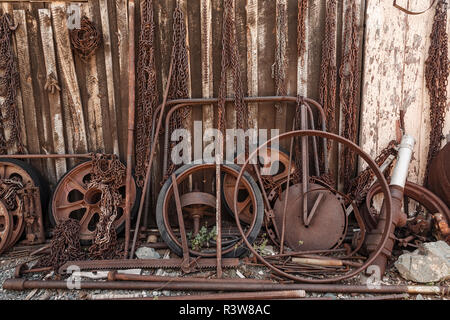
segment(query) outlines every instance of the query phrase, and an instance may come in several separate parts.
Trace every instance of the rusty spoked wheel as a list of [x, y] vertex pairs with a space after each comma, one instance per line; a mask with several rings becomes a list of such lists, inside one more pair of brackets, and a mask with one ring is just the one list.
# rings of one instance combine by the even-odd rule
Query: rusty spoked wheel
[[[93, 187], [89, 188], [89, 184], [91, 180], [92, 161], [86, 161], [76, 166], [64, 175], [58, 183], [53, 193], [50, 209], [50, 220], [54, 226], [59, 222], [64, 221], [70, 218], [80, 221], [80, 240], [85, 241], [89, 241], [94, 238], [97, 224], [101, 215], [100, 203], [102, 192], [97, 188]], [[124, 227], [125, 216], [123, 215], [125, 204], [125, 178], [123, 184], [119, 189], [123, 200], [118, 209], [118, 214], [114, 223], [117, 233], [121, 232]], [[140, 190], [136, 187], [135, 181], [132, 185], [130, 193], [130, 199], [132, 206], [131, 214], [134, 216], [138, 206], [136, 199]]]
[[[47, 186], [34, 168], [22, 161], [14, 159], [0, 159], [0, 188], [5, 191], [8, 187], [6, 181], [15, 181], [19, 183], [24, 187], [38, 187], [40, 192], [41, 207], [45, 208], [47, 204], [48, 194]], [[6, 208], [8, 209], [12, 218], [12, 230], [7, 248], [11, 247], [19, 240], [23, 233], [25, 225], [24, 216], [24, 210], [21, 197], [16, 192], [16, 195], [8, 200], [4, 199]]]
[[[268, 147], [266, 152], [264, 152], [258, 156], [258, 167], [266, 171], [265, 177], [269, 178], [272, 185], [279, 185], [287, 178], [289, 171], [289, 153], [281, 149]], [[228, 174], [223, 174], [222, 177], [223, 182], [222, 195], [224, 199], [224, 205], [228, 213], [234, 216], [233, 203], [233, 198], [236, 181], [236, 177]], [[250, 197], [248, 191], [242, 186], [240, 187], [238, 198], [238, 208], [240, 213], [239, 217], [242, 222], [249, 224], [253, 219], [252, 214], [249, 209], [250, 207]], [[253, 166], [251, 166], [248, 171], [253, 178], [257, 179], [257, 177]], [[295, 166], [291, 165], [291, 175], [295, 170]], [[271, 159], [279, 159], [275, 161]]]
[[[349, 265], [336, 276], [327, 277], [325, 273], [323, 277], [314, 278], [304, 275], [307, 273], [296, 272], [295, 270], [291, 273], [287, 272], [276, 266], [274, 262], [268, 262], [274, 260], [265, 258], [256, 250], [248, 240], [239, 222], [239, 217], [235, 215], [235, 220], [241, 236], [248, 248], [261, 263], [279, 275], [295, 281], [310, 283], [326, 283], [340, 281], [352, 277], [369, 267], [381, 252], [388, 239], [390, 226], [392, 222], [392, 200], [387, 182], [374, 160], [358, 146], [352, 142], [340, 136], [328, 132], [312, 130], [297, 130], [285, 133], [273, 138], [262, 145], [249, 156], [250, 159], [255, 156], [259, 150], [272, 142], [272, 140], [278, 139], [279, 140], [297, 137], [320, 137], [332, 140], [337, 142], [348, 148], [365, 161], [373, 171], [379, 182], [384, 196], [386, 208], [386, 224], [381, 237], [381, 241], [370, 257], [366, 260], [361, 265], [357, 265], [352, 269], [348, 267]], [[249, 164], [249, 159], [244, 164], [237, 178], [236, 182], [234, 198], [234, 207], [237, 211], [238, 186], [241, 182], [246, 169]]]
[[[215, 223], [215, 209], [216, 205], [215, 186], [207, 186], [202, 180], [207, 173], [215, 174], [216, 164], [186, 164], [175, 172], [186, 231], [191, 235], [189, 253], [194, 256], [211, 257], [216, 256], [214, 238], [208, 239], [204, 247], [195, 247], [192, 239], [202, 226], [214, 227]], [[163, 186], [159, 194], [156, 209], [156, 219], [159, 231], [163, 239], [172, 250], [179, 256], [183, 255], [181, 239], [174, 230], [178, 225], [172, 179], [168, 179]], [[249, 242], [254, 242], [261, 228], [264, 214], [262, 195], [254, 180], [249, 174], [245, 174], [242, 184], [249, 194], [250, 200], [250, 209], [253, 219], [245, 228], [244, 232]], [[224, 257], [237, 257], [246, 252], [246, 248], [242, 244], [242, 240], [239, 236], [225, 233], [228, 228], [224, 225], [222, 229], [222, 252]], [[234, 164], [223, 164], [221, 168], [222, 172], [236, 178], [241, 168]], [[190, 183], [198, 184], [199, 179], [204, 190], [198, 190], [198, 186], [194, 186], [195, 191], [191, 191]]]
[[13, 228], [13, 220], [11, 215], [2, 201], [0, 201], [0, 254], [2, 254], [9, 246], [11, 235]]

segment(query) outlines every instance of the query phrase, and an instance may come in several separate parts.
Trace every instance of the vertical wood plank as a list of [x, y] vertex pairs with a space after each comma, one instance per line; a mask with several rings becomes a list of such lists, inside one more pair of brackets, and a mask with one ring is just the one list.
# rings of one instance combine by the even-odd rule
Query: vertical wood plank
[[[246, 0], [246, 10], [247, 44], [247, 76], [248, 96], [258, 96], [258, 0]], [[258, 128], [258, 103], [248, 103], [248, 127], [257, 130]]]
[[71, 123], [66, 123], [66, 130], [71, 130], [73, 135], [73, 151], [77, 153], [83, 153], [87, 152], [87, 143], [85, 123], [81, 101], [80, 92], [76, 75], [69, 37], [66, 19], [66, 5], [63, 3], [57, 2], [51, 4], [51, 9], [53, 20], [53, 26], [57, 49], [58, 56], [58, 60], [62, 74], [61, 75], [64, 80], [67, 91], [66, 94], [67, 104], [65, 108], [71, 115]]
[[108, 0], [100, 0], [100, 14], [102, 27], [103, 45], [103, 49], [105, 62], [106, 82], [108, 98], [108, 114], [109, 126], [110, 128], [109, 133], [112, 137], [112, 149], [114, 154], [119, 155], [119, 143], [117, 125], [117, 118], [116, 114], [117, 112], [115, 96], [115, 91], [113, 69], [113, 61], [111, 47], [111, 41], [109, 17]]
[[[53, 78], [58, 84], [58, 74], [56, 66], [56, 61], [53, 34], [50, 11], [47, 9], [39, 9], [40, 28], [44, 59], [47, 75], [47, 79]], [[54, 93], [47, 92], [50, 108], [51, 117], [50, 115], [51, 126], [53, 129], [53, 135], [52, 133], [54, 152], [60, 154], [66, 153], [63, 128], [63, 121], [60, 92], [56, 88]], [[57, 179], [61, 178], [67, 170], [66, 162], [64, 158], [55, 160], [56, 174]]]

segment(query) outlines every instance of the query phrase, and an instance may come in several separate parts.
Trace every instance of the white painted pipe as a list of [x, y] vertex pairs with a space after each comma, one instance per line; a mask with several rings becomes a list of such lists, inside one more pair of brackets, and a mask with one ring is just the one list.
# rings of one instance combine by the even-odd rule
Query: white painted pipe
[[395, 185], [404, 188], [407, 178], [409, 165], [411, 161], [413, 150], [415, 143], [414, 137], [408, 135], [404, 135], [400, 144], [399, 147], [398, 155], [396, 164], [392, 174], [390, 185]]

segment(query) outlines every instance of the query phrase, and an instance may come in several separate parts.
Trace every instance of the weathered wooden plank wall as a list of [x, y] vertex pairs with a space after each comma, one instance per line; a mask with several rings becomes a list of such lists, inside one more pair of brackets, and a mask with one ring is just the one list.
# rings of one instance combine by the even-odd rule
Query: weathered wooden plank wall
[[[21, 89], [18, 96], [19, 113], [24, 130], [23, 138], [29, 153], [72, 153], [97, 152], [116, 153], [125, 159], [128, 98], [127, 41], [127, 0], [92, 0], [79, 4], [82, 12], [93, 21], [102, 34], [102, 46], [86, 64], [71, 51], [67, 25], [67, 2], [38, 3], [0, 2], [3, 10], [11, 13], [20, 25], [14, 36], [21, 78]], [[391, 1], [377, 0], [356, 0], [360, 16], [360, 42], [365, 44], [360, 58], [363, 71], [361, 90], [360, 143], [373, 157], [396, 135], [395, 124], [401, 109], [406, 111], [405, 122], [407, 131], [418, 139], [410, 179], [422, 182], [428, 142], [429, 122], [428, 117], [429, 101], [424, 82], [424, 62], [427, 56], [434, 9], [420, 16], [408, 16], [393, 7]], [[277, 94], [272, 69], [277, 51], [285, 59], [286, 89], [288, 95], [304, 94], [318, 100], [321, 52], [324, 35], [326, 0], [310, 0], [306, 22], [307, 38], [307, 49], [303, 57], [297, 57], [297, 0], [235, 0], [235, 14], [244, 94], [252, 96]], [[222, 0], [178, 0], [185, 15], [189, 56], [189, 92], [192, 97], [213, 97], [218, 95], [221, 68]], [[172, 43], [172, 14], [177, 0], [153, 0], [156, 29], [156, 61], [158, 68], [158, 89], [161, 95], [166, 84]], [[281, 105], [279, 112], [270, 104], [254, 104], [249, 106], [249, 126], [255, 128], [279, 128], [283, 131], [292, 126], [293, 110], [291, 106]], [[53, 185], [66, 169], [74, 165], [74, 161], [32, 161]], [[216, 114], [214, 105], [195, 109], [185, 125], [192, 127], [195, 120], [203, 121], [203, 130], [215, 126]], [[340, 64], [345, 10], [351, 0], [338, 1], [336, 21], [337, 25], [337, 64]], [[153, 200], [158, 196], [161, 163], [155, 163]], [[56, 80], [62, 90], [52, 93], [45, 92], [43, 86], [50, 78]], [[427, 5], [429, 1], [402, 0], [404, 6], [419, 9]], [[227, 106], [227, 127], [235, 127], [236, 119], [232, 106]], [[335, 172], [338, 165], [337, 148], [333, 148], [330, 158]], [[340, 124], [340, 111], [337, 107], [336, 120]], [[139, 33], [139, 15], [135, 30]], [[138, 15], [141, 0], [136, 5]], [[445, 132], [450, 130], [448, 119]]]
[[[362, 89], [362, 105], [360, 139], [360, 143], [364, 150], [373, 156], [379, 153], [387, 144], [391, 140], [396, 138], [396, 121], [399, 120], [400, 111], [405, 111], [405, 131], [416, 138], [416, 145], [408, 179], [422, 184], [425, 172], [429, 142], [430, 122], [429, 118], [430, 102], [428, 92], [425, 85], [425, 62], [427, 58], [434, 13], [434, 8], [420, 15], [408, 15], [393, 7], [391, 1], [377, 0], [368, 1], [365, 20], [366, 26], [364, 54], [364, 67]], [[422, 11], [429, 6], [430, 1], [416, 0], [401, 0], [398, 4], [412, 11]], [[444, 130], [444, 135], [450, 134], [450, 100], [447, 105], [447, 113]], [[450, 32], [450, 14], [447, 23], [448, 32]]]

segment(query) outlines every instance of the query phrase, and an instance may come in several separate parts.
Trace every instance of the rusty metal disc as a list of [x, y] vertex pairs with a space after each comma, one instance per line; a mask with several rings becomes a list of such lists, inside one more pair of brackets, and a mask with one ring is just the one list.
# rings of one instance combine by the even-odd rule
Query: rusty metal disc
[[[50, 217], [54, 224], [72, 218], [80, 221], [80, 240], [92, 240], [95, 235], [96, 226], [100, 216], [101, 210], [99, 205], [102, 194], [100, 190], [94, 187], [90, 188], [88, 186], [91, 179], [92, 161], [88, 161], [76, 166], [62, 177], [58, 183], [53, 194], [51, 204], [51, 213]], [[124, 225], [125, 217], [123, 213], [125, 205], [125, 178], [123, 184], [119, 189], [123, 200], [118, 209], [119, 213], [114, 223], [116, 229], [119, 233]], [[130, 191], [130, 201], [132, 209], [136, 205], [135, 201], [137, 191], [136, 184], [133, 182]]]
[[448, 207], [450, 207], [450, 142], [441, 149], [437, 155], [432, 161], [430, 165], [428, 180], [428, 188], [445, 202]]
[[[279, 184], [287, 178], [289, 171], [289, 154], [279, 149], [267, 147], [267, 152], [261, 152], [258, 157], [259, 168], [265, 171], [266, 177], [269, 177], [273, 184]], [[223, 176], [223, 184], [222, 193], [226, 210], [230, 213], [234, 215], [233, 204], [234, 189], [236, 183], [236, 179], [233, 175], [225, 174]], [[250, 198], [246, 189], [242, 186], [239, 190], [238, 199], [238, 209], [240, 213], [239, 216], [241, 221], [248, 224], [252, 221], [253, 217], [250, 211]], [[252, 177], [256, 180], [257, 178], [254, 168], [250, 166], [248, 171]], [[294, 165], [291, 165], [291, 174], [296, 170]], [[272, 161], [272, 156], [279, 161]]]
[[4, 252], [8, 247], [10, 240], [11, 233], [13, 229], [13, 220], [11, 215], [2, 201], [0, 201], [0, 254]]
[[10, 236], [10, 240], [8, 244], [8, 248], [12, 247], [20, 238], [25, 228], [24, 214], [22, 201], [17, 195], [16, 198], [16, 203], [18, 204], [13, 210], [9, 210], [10, 213], [12, 218], [13, 224], [13, 228]]
[[[341, 203], [332, 192], [317, 184], [310, 183], [308, 191], [308, 211], [310, 213], [318, 196], [323, 193], [309, 225], [304, 225], [302, 209], [303, 207], [302, 184], [296, 184], [290, 187], [286, 212], [285, 237], [286, 244], [294, 251], [315, 250], [324, 250], [333, 248], [342, 243], [346, 232], [347, 222], [347, 217], [344, 211]], [[275, 221], [279, 231], [282, 228], [283, 212], [286, 194], [286, 189], [281, 194], [274, 206]]]

